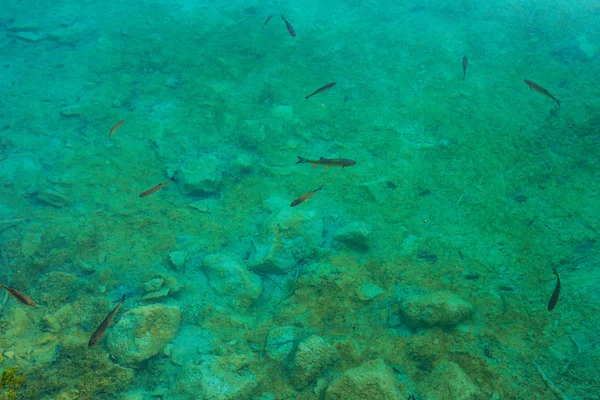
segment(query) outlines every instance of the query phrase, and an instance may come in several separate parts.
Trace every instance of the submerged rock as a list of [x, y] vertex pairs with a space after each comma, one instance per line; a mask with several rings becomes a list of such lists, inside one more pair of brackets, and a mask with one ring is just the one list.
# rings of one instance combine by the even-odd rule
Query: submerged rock
[[300, 343], [294, 357], [294, 367], [295, 365], [294, 381], [295, 385], [300, 389], [317, 380], [323, 369], [333, 362], [335, 354], [334, 348], [326, 343], [320, 336], [313, 335]]
[[254, 248], [248, 261], [251, 269], [267, 273], [286, 274], [294, 270], [300, 261], [311, 257], [317, 252], [323, 241], [323, 220], [314, 211], [291, 209], [286, 201], [285, 207], [267, 221], [260, 235], [254, 242]]
[[417, 295], [409, 298], [401, 302], [400, 309], [405, 321], [411, 326], [416, 327], [424, 327], [439, 326], [448, 327], [453, 326], [463, 321], [469, 317], [473, 310], [473, 305], [452, 292], [442, 291], [433, 293]]
[[180, 326], [180, 308], [158, 304], [152, 305], [135, 308], [125, 313], [117, 323], [108, 336], [108, 347], [111, 353], [121, 364], [132, 365], [140, 363], [158, 354], [168, 342], [173, 340]]
[[429, 376], [427, 382], [423, 385], [424, 391], [428, 398], [437, 399], [470, 400], [477, 400], [482, 398], [482, 394], [471, 378], [462, 370], [458, 364], [448, 361], [441, 361]]
[[368, 226], [363, 222], [352, 222], [339, 230], [334, 234], [335, 245], [338, 247], [346, 246], [354, 249], [360, 251], [368, 250], [370, 243], [370, 231]]
[[235, 256], [226, 254], [217, 253], [206, 256], [203, 260], [203, 267], [208, 276], [209, 282], [209, 286], [216, 292], [224, 296], [233, 307], [240, 308], [247, 308], [255, 302], [262, 292], [262, 282], [259, 276], [249, 271]]
[[182, 166], [181, 173], [182, 190], [184, 194], [204, 196], [209, 196], [217, 194], [221, 188], [223, 176], [223, 163], [214, 155], [207, 155], [195, 160], [189, 160]]
[[407, 400], [408, 394], [399, 381], [390, 367], [385, 364], [383, 360], [379, 359], [365, 363], [358, 367], [348, 370], [341, 376], [335, 379], [329, 386], [326, 391], [325, 400], [360, 400], [364, 399], [375, 400]]

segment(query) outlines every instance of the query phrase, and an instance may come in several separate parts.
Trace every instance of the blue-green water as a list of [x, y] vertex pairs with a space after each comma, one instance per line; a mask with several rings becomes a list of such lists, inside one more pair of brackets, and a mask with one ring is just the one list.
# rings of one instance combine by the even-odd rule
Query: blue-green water
[[[253, 2], [152, 1], [120, 2], [7, 0], [0, 7], [0, 282], [8, 287], [0, 297], [0, 398], [39, 399], [329, 399], [598, 399], [600, 390], [600, 290], [599, 102], [600, 6], [590, 0], [488, 2], [427, 0], [403, 2]], [[312, 160], [341, 158], [357, 161], [349, 167], [296, 164], [297, 155]], [[117, 305], [111, 325], [91, 347], [90, 337]], [[547, 308], [558, 282], [553, 267], [560, 278], [560, 296], [551, 312]], [[336, 85], [305, 100], [311, 93], [333, 81]], [[34, 300], [36, 307], [26, 305], [19, 293]], [[543, 88], [530, 89], [527, 79]]]

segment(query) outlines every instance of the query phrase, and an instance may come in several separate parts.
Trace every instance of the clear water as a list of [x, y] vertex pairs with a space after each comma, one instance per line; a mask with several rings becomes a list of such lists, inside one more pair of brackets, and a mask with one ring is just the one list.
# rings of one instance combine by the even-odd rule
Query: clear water
[[[0, 397], [30, 399], [599, 399], [600, 283], [599, 108], [600, 8], [595, 1], [475, 1], [341, 2], [67, 1], [6, 0], [0, 7], [0, 282], [34, 299], [36, 307], [28, 307], [6, 291], [0, 298], [0, 371], [15, 371], [24, 381], [0, 388]], [[345, 167], [296, 164], [297, 157], [354, 159], [356, 165]], [[89, 340], [123, 295], [127, 295], [98, 342], [88, 348]], [[547, 311], [557, 280], [552, 268], [557, 268], [562, 287], [555, 309]], [[332, 81], [336, 85], [305, 100], [308, 95]], [[289, 204], [306, 194], [306, 200], [293, 208]], [[122, 125], [109, 137], [112, 126], [123, 120]], [[544, 89], [530, 89], [526, 78]]]

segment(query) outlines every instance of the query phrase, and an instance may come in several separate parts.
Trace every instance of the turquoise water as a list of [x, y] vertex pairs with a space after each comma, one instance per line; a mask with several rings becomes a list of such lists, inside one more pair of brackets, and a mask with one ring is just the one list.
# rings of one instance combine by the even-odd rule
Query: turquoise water
[[[7, 0], [1, 5], [0, 32], [0, 282], [8, 287], [0, 296], [0, 367], [5, 381], [0, 398], [39, 399], [432, 399], [598, 399], [600, 390], [600, 312], [599, 115], [600, 7], [594, 1], [531, 1], [287, 2], [136, 1], [122, 2]], [[320, 158], [354, 160], [351, 166], [296, 164], [299, 156], [322, 163]], [[559, 276], [561, 293], [551, 312], [548, 308]], [[310, 94], [332, 82], [337, 84], [306, 99]], [[101, 326], [108, 315], [112, 326]]]

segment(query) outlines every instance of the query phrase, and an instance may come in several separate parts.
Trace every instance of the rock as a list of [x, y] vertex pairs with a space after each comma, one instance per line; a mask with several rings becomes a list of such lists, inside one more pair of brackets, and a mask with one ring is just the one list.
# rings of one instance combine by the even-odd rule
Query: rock
[[295, 209], [291, 209], [286, 201], [285, 207], [279, 208], [278, 213], [268, 219], [260, 234], [254, 242], [254, 248], [249, 259], [250, 269], [267, 273], [286, 274], [294, 270], [300, 261], [312, 257], [319, 249], [323, 240], [323, 220], [317, 215], [315, 211]]
[[208, 196], [217, 194], [222, 186], [223, 172], [223, 166], [221, 161], [214, 155], [206, 155], [201, 158], [194, 160], [188, 160], [182, 167], [181, 171], [182, 193], [190, 195]]
[[37, 198], [42, 202], [60, 208], [64, 207], [70, 204], [69, 200], [64, 195], [60, 193], [55, 190], [50, 189], [46, 189], [39, 193]]
[[147, 293], [140, 299], [143, 300], [154, 300], [160, 298], [166, 297], [170, 294], [171, 289], [167, 287], [163, 287], [158, 290]]
[[478, 400], [482, 398], [482, 394], [473, 381], [456, 363], [444, 360], [439, 363], [428, 377], [427, 381], [422, 386], [427, 398], [436, 399], [471, 400]]
[[146, 306], [135, 308], [125, 313], [114, 327], [108, 338], [108, 347], [111, 353], [121, 364], [132, 365], [138, 364], [161, 352], [165, 344], [173, 340], [180, 326], [180, 308], [158, 304], [154, 304]]
[[313, 335], [300, 343], [294, 357], [294, 363], [295, 369], [294, 378], [294, 382], [297, 388], [301, 389], [316, 381], [323, 369], [332, 363], [335, 355], [335, 350], [330, 346], [319, 336]]
[[382, 288], [372, 283], [367, 283], [360, 286], [357, 293], [358, 297], [361, 301], [371, 301], [375, 299], [381, 295], [384, 291]]
[[259, 382], [250, 369], [245, 367], [233, 368], [229, 358], [215, 356], [211, 356], [204, 360], [200, 365], [188, 364], [183, 367], [178, 380], [167, 399], [185, 398], [192, 399], [248, 400], [255, 399], [260, 386]]
[[184, 272], [184, 266], [187, 259], [187, 255], [188, 255], [186, 251], [174, 251], [169, 254], [169, 256], [170, 260], [177, 270], [181, 272]]
[[368, 226], [362, 222], [352, 222], [339, 230], [334, 234], [334, 239], [336, 247], [346, 246], [361, 251], [369, 250], [370, 231]]
[[21, 31], [23, 32], [18, 32], [13, 35], [14, 37], [25, 40], [26, 41], [32, 42], [36, 42], [40, 40], [40, 36], [37, 34], [33, 32], [27, 31]]
[[363, 364], [358, 367], [348, 370], [341, 376], [335, 379], [329, 386], [326, 391], [325, 400], [361, 400], [365, 399], [374, 400], [406, 400], [408, 397], [408, 393], [399, 380], [397, 380], [394, 373], [390, 367], [385, 364], [383, 360], [377, 359]]
[[170, 348], [170, 354], [171, 360], [174, 364], [182, 366], [190, 364], [198, 364], [205, 355], [214, 352], [216, 348], [214, 340], [215, 335], [207, 329], [191, 325], [183, 325], [172, 343], [166, 346]]
[[155, 291], [161, 288], [165, 280], [161, 277], [157, 277], [143, 283], [144, 292], [148, 293], [149, 292]]
[[208, 276], [209, 282], [209, 286], [216, 292], [224, 296], [232, 307], [246, 309], [256, 301], [262, 292], [262, 282], [259, 276], [249, 271], [235, 256], [221, 253], [207, 255], [203, 260], [203, 267]]
[[468, 302], [453, 293], [444, 291], [427, 294], [415, 295], [401, 302], [400, 309], [404, 319], [411, 327], [426, 327], [437, 326], [448, 327], [453, 326], [463, 321], [469, 317], [473, 310], [473, 306]]
[[265, 347], [267, 356], [273, 360], [283, 362], [291, 355], [295, 347], [296, 341], [300, 336], [301, 332], [299, 328], [294, 326], [281, 326], [273, 328], [269, 331]]

